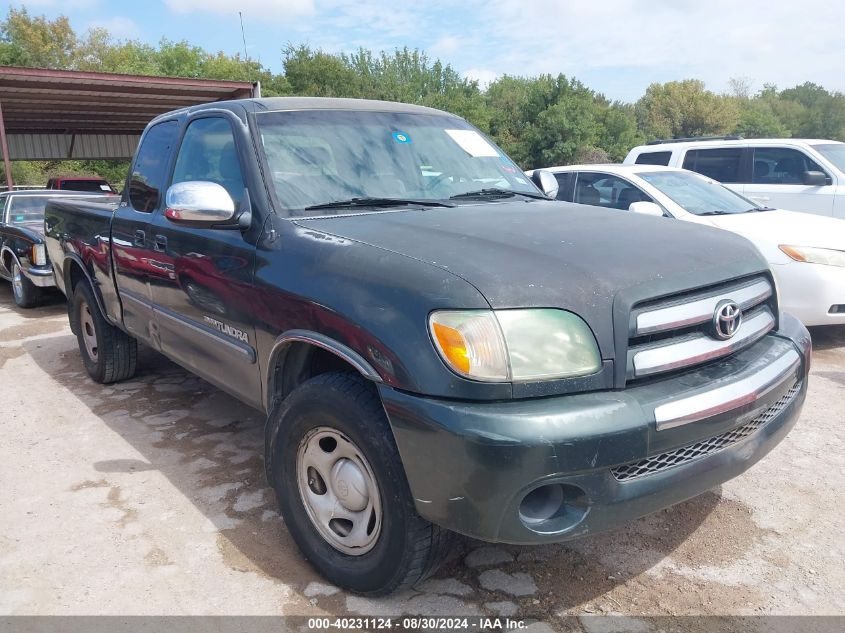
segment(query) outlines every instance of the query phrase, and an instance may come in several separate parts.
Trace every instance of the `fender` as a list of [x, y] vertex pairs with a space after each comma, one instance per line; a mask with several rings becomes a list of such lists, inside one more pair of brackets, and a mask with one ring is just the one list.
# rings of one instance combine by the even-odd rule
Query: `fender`
[[265, 411], [269, 414], [273, 404], [273, 370], [279, 358], [292, 343], [299, 342], [307, 343], [323, 349], [334, 354], [351, 365], [365, 378], [377, 383], [382, 383], [382, 378], [369, 362], [353, 349], [323, 334], [308, 330], [295, 329], [286, 331], [277, 337], [273, 345], [265, 371], [264, 381], [265, 391]]
[[71, 301], [72, 297], [68, 294], [71, 287], [71, 275], [72, 267], [71, 263], [75, 264], [83, 271], [83, 275], [93, 291], [98, 308], [106, 319], [108, 321], [122, 328], [121, 324], [116, 321], [110, 316], [106, 310], [99, 286], [82, 260], [76, 253], [66, 253], [63, 265], [63, 277], [65, 294], [68, 299], [68, 307], [70, 312]]

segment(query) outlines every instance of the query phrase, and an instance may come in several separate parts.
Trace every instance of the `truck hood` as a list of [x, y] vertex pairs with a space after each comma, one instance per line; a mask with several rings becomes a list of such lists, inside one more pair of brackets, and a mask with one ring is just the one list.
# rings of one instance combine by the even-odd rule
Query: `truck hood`
[[[677, 293], [766, 270], [767, 263], [745, 239], [716, 229], [600, 208], [549, 201], [512, 201], [455, 207], [301, 219], [295, 221], [303, 227], [388, 250], [449, 271], [476, 287], [493, 308], [554, 307], [578, 313], [592, 328], [605, 358], [613, 357], [614, 312], [627, 323], [628, 309], [639, 301]], [[406, 279], [396, 283], [414, 283]]]
[[708, 224], [740, 234], [754, 241], [761, 240], [774, 244], [783, 244], [845, 250], [845, 220], [811, 214], [780, 210], [756, 212], [719, 216], [707, 216]]

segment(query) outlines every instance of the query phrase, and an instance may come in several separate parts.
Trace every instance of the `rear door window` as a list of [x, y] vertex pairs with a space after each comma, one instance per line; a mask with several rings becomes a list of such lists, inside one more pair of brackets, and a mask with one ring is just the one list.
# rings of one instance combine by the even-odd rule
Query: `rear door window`
[[642, 152], [636, 159], [635, 164], [649, 165], [668, 166], [670, 161], [671, 155], [671, 151], [657, 151], [655, 152]]
[[689, 150], [686, 154], [683, 164], [683, 168], [700, 173], [722, 183], [742, 183], [742, 168], [743, 148], [714, 148], [712, 149], [701, 149]]
[[753, 149], [753, 165], [752, 184], [803, 184], [803, 175], [805, 171], [824, 171], [817, 163], [802, 152], [796, 149], [776, 147], [758, 147]]
[[149, 213], [158, 208], [161, 197], [161, 191], [166, 179], [171, 150], [176, 140], [178, 129], [177, 121], [166, 121], [151, 127], [144, 136], [133, 165], [131, 177], [129, 184], [129, 200], [132, 208], [138, 211]]

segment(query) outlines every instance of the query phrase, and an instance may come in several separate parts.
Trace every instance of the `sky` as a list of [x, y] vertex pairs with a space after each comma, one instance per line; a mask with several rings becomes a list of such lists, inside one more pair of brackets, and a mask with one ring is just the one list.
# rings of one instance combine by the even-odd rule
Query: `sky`
[[282, 49], [288, 44], [304, 44], [330, 52], [353, 51], [362, 46], [375, 52], [405, 47], [421, 49], [484, 85], [503, 74], [529, 76], [546, 73], [571, 75], [611, 99], [635, 101], [650, 83], [691, 78], [702, 79], [712, 91], [727, 91], [730, 78], [744, 78], [757, 90], [770, 83], [783, 88], [810, 81], [845, 93], [845, 73], [842, 68], [845, 3], [841, 0], [816, 0], [812, 3], [778, 0], [435, 0], [408, 2], [385, 0], [131, 0], [120, 2], [101, 0], [27, 0], [10, 3], [35, 15], [67, 15], [76, 30], [83, 32], [90, 27], [106, 27], [115, 37], [156, 43], [162, 38], [187, 41], [211, 51], [244, 52], [237, 11], [242, 11], [247, 54], [275, 72], [282, 72]]

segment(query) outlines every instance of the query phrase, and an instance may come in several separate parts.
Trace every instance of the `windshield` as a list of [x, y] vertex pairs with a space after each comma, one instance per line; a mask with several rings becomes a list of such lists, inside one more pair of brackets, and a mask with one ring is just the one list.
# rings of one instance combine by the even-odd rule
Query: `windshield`
[[[398, 199], [422, 204], [450, 199], [454, 196], [493, 188], [506, 195], [522, 194], [538, 197], [538, 190], [513, 162], [474, 128], [462, 120], [451, 116], [367, 111], [304, 110], [300, 111], [259, 113], [257, 119], [263, 149], [280, 206], [292, 215], [313, 215], [321, 213], [360, 213], [362, 204], [331, 208], [331, 203], [347, 201], [357, 198], [378, 198], [384, 207], [384, 199]], [[325, 209], [310, 209], [323, 205]]]
[[639, 176], [688, 212], [697, 215], [736, 214], [760, 209], [757, 205], [717, 182], [695, 174], [686, 172], [664, 171], [658, 172], [639, 173]]
[[830, 162], [841, 172], [845, 173], [845, 143], [832, 143], [828, 144], [817, 144], [812, 146], [815, 150]]

